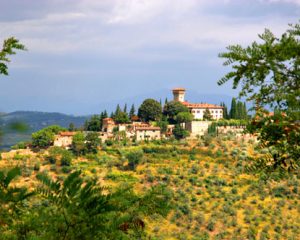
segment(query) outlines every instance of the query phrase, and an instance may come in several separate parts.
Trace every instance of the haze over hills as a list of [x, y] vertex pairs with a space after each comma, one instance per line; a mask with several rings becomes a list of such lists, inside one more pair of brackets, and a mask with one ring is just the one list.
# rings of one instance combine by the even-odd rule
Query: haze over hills
[[[13, 145], [17, 143], [17, 142], [30, 140], [32, 133], [50, 125], [59, 125], [63, 127], [68, 127], [69, 124], [72, 123], [77, 127], [79, 127], [83, 125], [85, 121], [90, 116], [76, 116], [68, 115], [60, 113], [53, 113], [26, 111], [17, 111], [10, 113], [3, 113], [0, 117], [0, 126], [4, 131], [5, 133], [2, 140], [2, 144], [0, 148], [8, 148]], [[8, 128], [9, 124], [13, 123], [16, 122], [20, 122], [24, 123], [28, 126], [28, 130], [24, 132], [20, 133], [15, 133], [17, 132], [12, 131]]]
[[[20, 141], [26, 141], [30, 139], [32, 133], [50, 125], [59, 125], [63, 127], [68, 127], [71, 122], [77, 127], [82, 126], [86, 120], [90, 117], [90, 115], [80, 116], [69, 115], [61, 113], [32, 111], [16, 111], [11, 113], [0, 113], [0, 128], [5, 129], [5, 135], [4, 135], [1, 148], [8, 148]], [[170, 102], [173, 98], [172, 93], [169, 89], [162, 89], [162, 90], [151, 93], [139, 95], [109, 102], [101, 102], [98, 104], [91, 104], [90, 108], [91, 114], [98, 114], [102, 111], [107, 110], [109, 113], [115, 110], [118, 103], [121, 107], [122, 109], [126, 103], [128, 110], [133, 103], [137, 111], [140, 104], [147, 98], [153, 98], [159, 101], [160, 99], [164, 104], [166, 97]], [[205, 102], [215, 104], [220, 104], [220, 102], [224, 102], [229, 108], [232, 97], [227, 95], [209, 94], [201, 94], [195, 91], [187, 89], [186, 98], [187, 101], [196, 103]], [[21, 122], [26, 123], [29, 129], [23, 133], [18, 133], [7, 130], [7, 126], [13, 122]], [[83, 106], [78, 106], [78, 113]]]

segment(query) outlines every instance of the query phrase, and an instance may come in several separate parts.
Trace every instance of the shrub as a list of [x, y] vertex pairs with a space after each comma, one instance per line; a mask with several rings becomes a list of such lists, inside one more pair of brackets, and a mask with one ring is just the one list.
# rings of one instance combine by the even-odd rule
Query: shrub
[[142, 150], [135, 150], [130, 152], [126, 155], [126, 156], [128, 160], [128, 168], [131, 170], [135, 170], [136, 166], [142, 161], [143, 157], [143, 155], [144, 155]]
[[71, 164], [72, 158], [73, 156], [71, 152], [67, 151], [66, 151], [62, 154], [61, 159], [61, 166], [70, 166]]
[[72, 169], [70, 168], [72, 167], [67, 166], [63, 166], [61, 169], [63, 173], [70, 173]]
[[114, 140], [108, 139], [106, 140], [105, 141], [106, 146], [112, 146], [114, 142], [112, 141]]
[[39, 163], [35, 163], [34, 167], [34, 171], [39, 171], [40, 169], [40, 164]]
[[208, 223], [206, 228], [208, 229], [206, 230], [213, 231], [215, 228], [215, 219], [211, 218]]
[[10, 148], [12, 149], [26, 149], [26, 143], [24, 142], [20, 142], [15, 145]]

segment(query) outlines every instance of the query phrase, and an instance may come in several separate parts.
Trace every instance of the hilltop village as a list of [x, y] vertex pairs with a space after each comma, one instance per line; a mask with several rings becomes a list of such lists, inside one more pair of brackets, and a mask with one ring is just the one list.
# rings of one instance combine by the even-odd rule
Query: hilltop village
[[[225, 133], [229, 131], [240, 134], [244, 131], [245, 125], [242, 121], [237, 122], [223, 121], [228, 117], [227, 108], [224, 104], [218, 105], [206, 103], [191, 103], [185, 100], [186, 89], [182, 88], [173, 88], [173, 100], [164, 105], [163, 110], [155, 110], [154, 108], [162, 108], [154, 99], [146, 99], [140, 107], [138, 115], [131, 114], [130, 119], [125, 121], [118, 121], [118, 119], [113, 117], [105, 117], [101, 119], [101, 127], [100, 131], [96, 131], [102, 143], [111, 140], [116, 139], [120, 140], [124, 138], [134, 141], [144, 141], [164, 139], [174, 136], [177, 138], [197, 138], [204, 135], [209, 132], [210, 128], [220, 134]], [[76, 131], [61, 131], [55, 136], [54, 145], [67, 148], [71, 146]], [[155, 115], [160, 115], [161, 111], [165, 114], [165, 121], [158, 120]], [[94, 129], [86, 127], [85, 134]], [[244, 116], [246, 116], [246, 111], [245, 106], [240, 103], [236, 106], [240, 105], [244, 106]], [[118, 115], [124, 116], [120, 109]]]

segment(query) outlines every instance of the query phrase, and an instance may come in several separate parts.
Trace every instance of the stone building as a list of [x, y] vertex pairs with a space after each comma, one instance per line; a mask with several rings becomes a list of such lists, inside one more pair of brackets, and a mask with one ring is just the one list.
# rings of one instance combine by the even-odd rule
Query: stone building
[[145, 126], [143, 127], [137, 127], [135, 128], [136, 140], [138, 141], [149, 140], [153, 140], [160, 139], [161, 137], [161, 131], [160, 127]]
[[60, 132], [59, 134], [55, 135], [55, 137], [53, 145], [59, 147], [68, 148], [72, 145], [73, 137], [76, 133], [77, 132]]
[[113, 119], [111, 118], [104, 118], [102, 124], [103, 122], [102, 128], [102, 132], [111, 133], [113, 132], [113, 130], [116, 126], [116, 125]]
[[194, 115], [194, 119], [201, 120], [203, 119], [204, 112], [205, 112], [207, 108], [209, 110], [212, 117], [212, 119], [218, 120], [223, 118], [223, 108], [224, 107], [213, 104], [203, 103], [192, 103], [185, 101], [185, 94], [186, 90], [183, 88], [177, 88], [173, 89], [173, 99], [174, 101], [178, 101], [185, 105], [185, 106], [189, 108], [190, 112]]

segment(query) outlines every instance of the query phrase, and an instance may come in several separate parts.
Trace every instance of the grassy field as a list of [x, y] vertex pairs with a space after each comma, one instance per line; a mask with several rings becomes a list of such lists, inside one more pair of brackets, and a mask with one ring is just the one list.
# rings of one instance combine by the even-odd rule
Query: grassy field
[[[208, 138], [203, 140], [166, 143], [158, 142], [146, 143], [127, 146], [119, 145], [105, 146], [97, 153], [73, 159], [70, 167], [62, 167], [58, 160], [51, 164], [48, 157], [53, 155], [57, 149], [35, 153], [24, 150], [1, 154], [0, 169], [18, 165], [23, 168], [23, 176], [19, 178], [17, 184], [24, 185], [34, 189], [37, 183], [35, 176], [37, 172], [47, 171], [53, 178], [64, 179], [69, 172], [75, 169], [81, 169], [86, 178], [98, 177], [100, 183], [110, 188], [123, 184], [129, 184], [134, 186], [135, 191], [141, 193], [157, 183], [165, 183], [173, 192], [172, 209], [166, 219], [154, 214], [146, 218], [146, 231], [149, 239], [261, 239], [300, 239], [300, 202], [299, 193], [300, 173], [288, 175], [281, 179], [275, 174], [268, 175], [248, 173], [245, 169], [249, 161], [249, 157], [259, 157], [266, 150], [257, 148], [256, 144], [253, 140], [245, 141], [228, 136], [223, 136], [212, 139]], [[142, 151], [143, 155], [133, 170], [129, 170], [127, 154], [134, 151]]]

